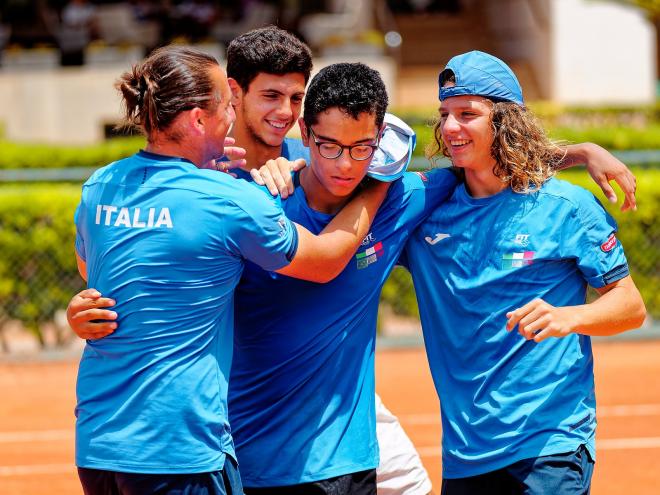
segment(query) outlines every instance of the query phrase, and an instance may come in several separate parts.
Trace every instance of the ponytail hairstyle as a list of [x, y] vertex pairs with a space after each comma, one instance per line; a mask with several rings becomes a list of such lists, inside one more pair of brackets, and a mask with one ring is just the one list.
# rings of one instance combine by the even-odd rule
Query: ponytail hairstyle
[[122, 74], [115, 84], [115, 88], [121, 93], [124, 107], [123, 122], [118, 125], [119, 129], [136, 128], [146, 135], [148, 140], [154, 131], [167, 131], [173, 121], [180, 113], [197, 107], [213, 113], [222, 99], [211, 77], [211, 69], [220, 65], [215, 58], [200, 51], [185, 47], [169, 45], [156, 50], [142, 62], [134, 65], [131, 70]]

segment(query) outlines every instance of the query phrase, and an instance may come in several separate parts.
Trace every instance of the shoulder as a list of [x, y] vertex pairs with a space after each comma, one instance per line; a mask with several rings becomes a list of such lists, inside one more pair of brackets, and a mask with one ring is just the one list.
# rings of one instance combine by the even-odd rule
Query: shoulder
[[558, 204], [564, 204], [575, 209], [586, 207], [597, 206], [602, 208], [602, 206], [595, 196], [589, 191], [581, 187], [560, 179], [552, 178], [544, 183], [538, 194], [540, 199], [547, 202], [555, 202]]
[[562, 216], [558, 213], [563, 212], [563, 218], [574, 218], [584, 227], [590, 228], [605, 222], [610, 225], [616, 225], [615, 221], [595, 196], [589, 191], [581, 187], [562, 180], [552, 178], [546, 182], [539, 192], [542, 207], [546, 214], [552, 213], [555, 220], [559, 221]]
[[100, 182], [104, 182], [113, 177], [125, 173], [126, 170], [131, 168], [137, 162], [136, 155], [134, 155], [129, 157], [113, 162], [94, 171], [91, 176], [87, 179], [83, 185], [84, 186]]

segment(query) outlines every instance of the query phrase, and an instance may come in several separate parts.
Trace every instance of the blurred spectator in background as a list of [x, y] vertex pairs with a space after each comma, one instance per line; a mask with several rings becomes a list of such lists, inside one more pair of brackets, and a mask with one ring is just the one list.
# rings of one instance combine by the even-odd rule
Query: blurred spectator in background
[[53, 18], [54, 14], [45, 0], [4, 0], [0, 5], [3, 22], [11, 26], [8, 43], [19, 45], [23, 47], [33, 47], [41, 45], [56, 45], [54, 30], [57, 26], [57, 21]]
[[96, 15], [96, 7], [85, 0], [70, 0], [63, 8], [60, 15], [61, 23], [57, 32], [57, 38], [61, 53], [61, 65], [82, 65], [84, 62], [84, 50], [91, 40], [98, 37], [98, 27]]
[[96, 28], [96, 17], [95, 19], [96, 10], [95, 6], [91, 4], [86, 0], [70, 0], [64, 7], [62, 10], [61, 17], [62, 25], [66, 27], [84, 29], [93, 32]]
[[218, 17], [218, 10], [214, 2], [206, 0], [184, 0], [174, 6], [171, 13], [172, 33], [175, 36], [182, 36], [194, 42], [202, 41], [210, 37], [211, 28], [214, 24]]

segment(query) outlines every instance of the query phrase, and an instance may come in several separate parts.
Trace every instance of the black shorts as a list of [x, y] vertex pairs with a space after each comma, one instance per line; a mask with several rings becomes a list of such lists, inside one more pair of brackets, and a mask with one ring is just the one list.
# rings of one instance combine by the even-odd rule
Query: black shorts
[[503, 468], [484, 474], [471, 477], [454, 479], [443, 479], [441, 495], [589, 495], [594, 463], [584, 444], [573, 452], [563, 453], [522, 460]]
[[235, 461], [228, 455], [222, 470], [204, 473], [180, 474], [152, 474], [130, 473], [84, 468], [78, 468], [78, 473], [85, 495], [147, 495], [154, 494], [163, 495], [172, 494], [203, 495], [239, 495], [243, 493], [239, 473]]
[[373, 469], [307, 483], [287, 486], [259, 488], [244, 488], [245, 495], [376, 495], [376, 470]]

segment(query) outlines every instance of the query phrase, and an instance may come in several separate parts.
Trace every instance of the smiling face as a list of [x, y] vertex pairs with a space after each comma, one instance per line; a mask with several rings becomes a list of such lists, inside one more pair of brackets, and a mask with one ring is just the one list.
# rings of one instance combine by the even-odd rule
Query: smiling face
[[[345, 146], [364, 145], [376, 145], [380, 129], [376, 126], [375, 115], [364, 112], [355, 119], [338, 108], [333, 107], [317, 115], [316, 123], [311, 126], [316, 142], [308, 132], [303, 131], [303, 143], [310, 148], [312, 182], [316, 183], [315, 194], [323, 192], [326, 197], [343, 200], [349, 197], [365, 176], [372, 158], [364, 160], [356, 160], [351, 157], [348, 149], [344, 149], [339, 157], [332, 159], [324, 158], [319, 151], [319, 147], [316, 143], [331, 143]], [[305, 125], [301, 120], [301, 130]], [[309, 198], [310, 193], [305, 189]]]
[[290, 73], [282, 75], [276, 75], [261, 72], [250, 83], [247, 91], [243, 91], [237, 84], [232, 83], [232, 89], [234, 93], [234, 102], [237, 113], [237, 127], [244, 129], [246, 138], [254, 143], [272, 147], [280, 147], [286, 135], [300, 115], [305, 88], [305, 79], [302, 73]]
[[453, 96], [442, 101], [440, 109], [440, 126], [442, 139], [449, 153], [454, 166], [472, 170], [492, 170], [496, 162], [491, 153], [494, 136], [491, 121], [492, 102], [480, 96]]

